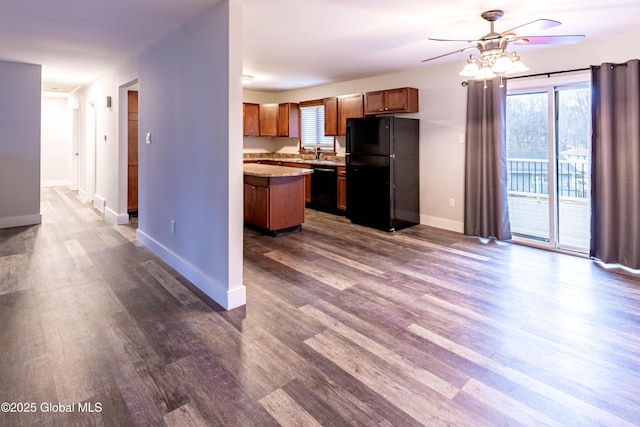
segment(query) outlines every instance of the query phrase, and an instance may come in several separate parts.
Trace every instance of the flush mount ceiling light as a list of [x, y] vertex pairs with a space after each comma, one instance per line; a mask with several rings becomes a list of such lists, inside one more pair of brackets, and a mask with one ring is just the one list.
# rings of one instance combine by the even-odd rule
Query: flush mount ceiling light
[[430, 61], [450, 55], [474, 49], [478, 49], [478, 54], [471, 54], [460, 74], [461, 76], [483, 81], [519, 73], [529, 70], [524, 64], [517, 53], [507, 51], [509, 44], [524, 44], [553, 45], [577, 43], [583, 39], [585, 35], [529, 36], [523, 35], [558, 26], [560, 22], [547, 19], [539, 19], [511, 29], [501, 33], [497, 33], [494, 28], [494, 23], [505, 14], [500, 10], [491, 10], [481, 14], [481, 17], [490, 23], [490, 32], [476, 40], [466, 39], [459, 40], [430, 38], [429, 40], [440, 41], [448, 41], [474, 43], [475, 45], [424, 60], [422, 62]]
[[245, 83], [251, 83], [253, 81], [254, 77], [250, 75], [243, 74], [242, 77], [242, 82]]

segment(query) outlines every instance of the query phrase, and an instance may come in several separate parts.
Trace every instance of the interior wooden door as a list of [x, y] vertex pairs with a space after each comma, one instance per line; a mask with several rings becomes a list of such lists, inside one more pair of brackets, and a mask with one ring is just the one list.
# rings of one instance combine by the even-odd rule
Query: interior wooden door
[[128, 205], [127, 209], [129, 213], [137, 213], [138, 209], [138, 91], [129, 91], [128, 94], [128, 191]]

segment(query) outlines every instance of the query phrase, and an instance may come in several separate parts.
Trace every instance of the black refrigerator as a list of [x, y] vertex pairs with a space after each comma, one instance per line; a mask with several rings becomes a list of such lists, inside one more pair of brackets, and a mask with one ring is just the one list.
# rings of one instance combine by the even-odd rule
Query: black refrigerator
[[346, 215], [353, 223], [391, 232], [420, 223], [419, 206], [419, 120], [389, 116], [375, 116], [377, 117], [353, 118], [347, 120], [346, 149], [346, 164], [347, 206]]

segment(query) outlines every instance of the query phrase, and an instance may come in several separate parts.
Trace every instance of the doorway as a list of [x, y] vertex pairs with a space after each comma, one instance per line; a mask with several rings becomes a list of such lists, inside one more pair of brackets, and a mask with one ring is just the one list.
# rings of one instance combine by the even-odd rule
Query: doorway
[[71, 187], [72, 191], [78, 191], [80, 179], [80, 136], [81, 128], [80, 124], [81, 118], [80, 103], [74, 105], [72, 111], [72, 149], [73, 153], [72, 162]]
[[590, 237], [590, 119], [590, 88], [587, 82], [511, 91], [507, 97], [507, 183], [510, 221], [514, 238], [555, 249], [561, 249], [586, 253], [589, 249]]
[[138, 210], [138, 91], [129, 90], [127, 93], [127, 124], [128, 128], [127, 141], [127, 197], [127, 213], [131, 216], [137, 216]]
[[[79, 196], [82, 201], [86, 203], [91, 203], [94, 199], [96, 184], [96, 147], [97, 141], [96, 116], [95, 101], [89, 100], [86, 105], [86, 126], [85, 135], [84, 152], [80, 152], [81, 163], [83, 166], [80, 170], [80, 176], [84, 178], [79, 187]], [[84, 153], [84, 159], [82, 157]]]

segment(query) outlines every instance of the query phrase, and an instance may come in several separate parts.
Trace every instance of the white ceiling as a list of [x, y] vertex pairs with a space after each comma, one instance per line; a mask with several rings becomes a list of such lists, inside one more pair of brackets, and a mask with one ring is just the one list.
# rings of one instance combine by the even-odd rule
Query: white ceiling
[[[284, 90], [389, 73], [413, 67], [429, 67], [420, 60], [465, 47], [465, 43], [428, 41], [427, 37], [475, 39], [489, 32], [489, 24], [480, 18], [481, 11], [503, 9], [506, 15], [496, 23], [496, 31], [503, 31], [540, 18], [559, 20], [563, 25], [543, 32], [539, 35], [585, 34], [589, 40], [640, 34], [637, 18], [640, 14], [640, 1], [636, 0], [504, 0], [500, 1], [458, 0], [446, 2], [441, 0], [252, 0], [244, 0], [244, 73], [256, 77], [250, 88], [258, 90]], [[221, 0], [114, 0], [102, 1], [72, 0], [3, 0], [0, 15], [0, 60], [43, 64], [43, 88], [65, 90], [92, 82], [106, 71], [148, 46]], [[463, 61], [467, 54], [462, 53], [439, 60]], [[544, 47], [518, 46], [518, 52]]]

